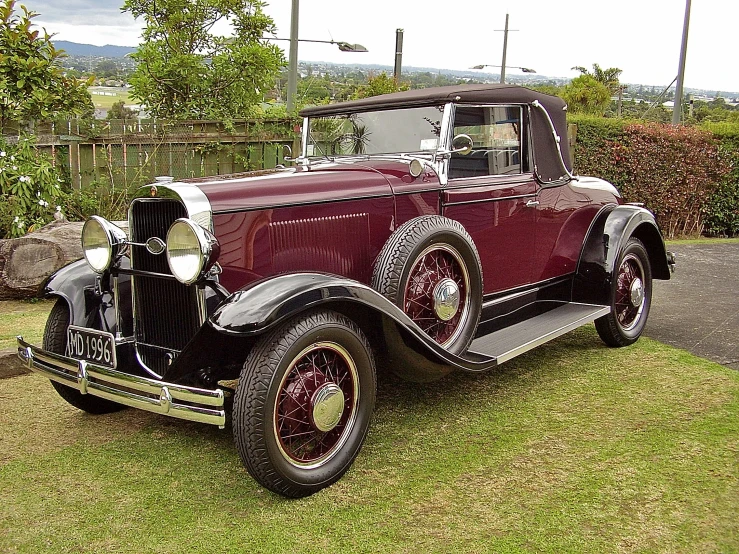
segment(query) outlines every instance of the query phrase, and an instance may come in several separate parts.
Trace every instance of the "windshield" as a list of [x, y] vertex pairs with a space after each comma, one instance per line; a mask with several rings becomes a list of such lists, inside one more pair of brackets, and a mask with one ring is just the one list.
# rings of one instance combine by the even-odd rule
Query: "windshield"
[[377, 111], [316, 117], [310, 117], [308, 123], [309, 129], [306, 156], [341, 156], [404, 153], [435, 152], [439, 143], [444, 106], [413, 108]]

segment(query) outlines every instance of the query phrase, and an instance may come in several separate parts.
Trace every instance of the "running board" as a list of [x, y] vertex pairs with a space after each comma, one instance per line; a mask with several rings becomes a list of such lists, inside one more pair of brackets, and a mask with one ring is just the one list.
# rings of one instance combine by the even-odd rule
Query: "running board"
[[609, 313], [610, 306], [575, 303], [568, 303], [527, 320], [521, 322], [484, 336], [479, 337], [472, 342], [464, 357], [482, 355], [492, 357], [500, 364], [526, 352]]

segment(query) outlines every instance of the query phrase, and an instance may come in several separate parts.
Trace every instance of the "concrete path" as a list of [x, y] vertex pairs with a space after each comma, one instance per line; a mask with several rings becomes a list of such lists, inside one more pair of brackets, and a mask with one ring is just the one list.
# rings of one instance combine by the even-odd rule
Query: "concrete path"
[[676, 253], [677, 265], [670, 281], [654, 281], [653, 300], [645, 335], [665, 343], [685, 349], [697, 355], [739, 370], [739, 242], [717, 244], [671, 245], [667, 248]]

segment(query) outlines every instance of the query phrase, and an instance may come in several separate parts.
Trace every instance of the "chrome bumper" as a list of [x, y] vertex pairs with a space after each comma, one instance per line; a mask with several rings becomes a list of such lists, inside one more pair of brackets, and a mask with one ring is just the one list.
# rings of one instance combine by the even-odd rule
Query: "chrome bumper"
[[52, 380], [77, 390], [83, 394], [89, 394], [132, 407], [181, 419], [215, 425], [221, 428], [225, 427], [224, 393], [222, 389], [211, 390], [158, 381], [143, 377], [135, 376], [43, 350], [24, 341], [22, 337], [18, 336], [18, 355], [28, 368]]

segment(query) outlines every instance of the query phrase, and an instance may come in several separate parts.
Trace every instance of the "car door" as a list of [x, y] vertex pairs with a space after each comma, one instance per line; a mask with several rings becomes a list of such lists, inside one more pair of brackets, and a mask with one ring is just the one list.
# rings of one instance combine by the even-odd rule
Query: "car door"
[[477, 246], [482, 265], [484, 294], [495, 293], [532, 283], [532, 257], [535, 246], [536, 199], [537, 185], [530, 168], [523, 113], [521, 106], [471, 106], [457, 105], [454, 116], [453, 135], [466, 134], [473, 140], [472, 152], [452, 154], [448, 167], [448, 183], [442, 194], [442, 214], [463, 224]]

